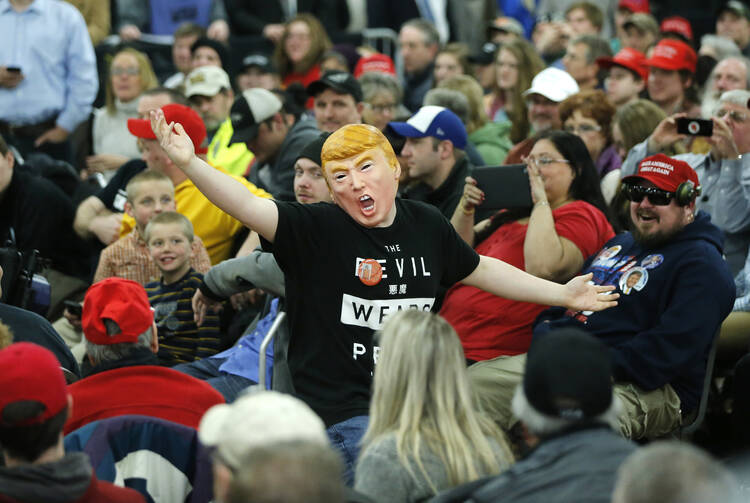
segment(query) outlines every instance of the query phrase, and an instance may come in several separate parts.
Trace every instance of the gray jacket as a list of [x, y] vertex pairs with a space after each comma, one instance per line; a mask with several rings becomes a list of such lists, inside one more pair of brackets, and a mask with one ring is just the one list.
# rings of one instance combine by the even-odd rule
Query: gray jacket
[[610, 503], [615, 483], [617, 468], [638, 447], [606, 426], [602, 425], [575, 430], [569, 430], [542, 440], [540, 444], [525, 457], [498, 476], [462, 486], [442, 494], [432, 500], [436, 503], [461, 502], [487, 503], [501, 501], [505, 503], [566, 503], [574, 501], [578, 503]]
[[265, 252], [259, 247], [248, 255], [243, 257], [226, 260], [212, 267], [204, 276], [204, 284], [215, 296], [225, 299], [236, 293], [242, 292], [254, 287], [264, 290], [275, 296], [285, 297], [284, 280], [284, 274], [278, 265], [272, 253]]
[[[696, 201], [696, 208], [711, 214], [711, 221], [723, 231], [725, 236], [724, 253], [734, 276], [743, 267], [750, 243], [750, 155], [744, 155], [739, 160], [712, 160], [710, 154], [681, 154], [673, 157], [688, 163], [696, 172], [703, 191]], [[646, 157], [658, 153], [648, 151], [648, 139], [631, 148], [621, 167], [621, 177], [636, 174], [638, 164]]]

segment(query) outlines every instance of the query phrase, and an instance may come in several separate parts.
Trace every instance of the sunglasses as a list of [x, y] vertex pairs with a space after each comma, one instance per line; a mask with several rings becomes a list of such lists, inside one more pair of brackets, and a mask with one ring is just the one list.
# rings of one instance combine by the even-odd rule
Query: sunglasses
[[639, 203], [643, 201], [644, 197], [648, 197], [649, 201], [654, 205], [661, 206], [669, 205], [671, 201], [675, 196], [675, 192], [668, 192], [661, 189], [636, 185], [624, 184], [623, 187], [623, 192], [626, 198], [632, 202]]

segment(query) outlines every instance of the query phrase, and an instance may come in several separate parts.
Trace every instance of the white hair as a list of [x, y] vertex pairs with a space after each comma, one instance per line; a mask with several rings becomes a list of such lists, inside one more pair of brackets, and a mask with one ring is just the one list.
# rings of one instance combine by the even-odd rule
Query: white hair
[[[581, 422], [581, 421], [550, 416], [535, 409], [529, 402], [523, 389], [523, 384], [519, 384], [515, 392], [512, 402], [512, 410], [514, 415], [525, 425], [529, 432], [535, 435], [540, 436], [548, 435], [556, 433]], [[609, 426], [614, 430], [619, 431], [619, 417], [623, 411], [623, 407], [619, 398], [613, 394], [611, 403], [609, 408], [601, 414], [590, 419], [590, 421], [605, 424]]]

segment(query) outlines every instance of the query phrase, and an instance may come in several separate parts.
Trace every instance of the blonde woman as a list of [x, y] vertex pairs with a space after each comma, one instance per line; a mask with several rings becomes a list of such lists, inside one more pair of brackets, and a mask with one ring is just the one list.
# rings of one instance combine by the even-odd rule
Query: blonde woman
[[92, 154], [86, 158], [86, 167], [89, 172], [101, 172], [108, 176], [112, 176], [117, 168], [125, 162], [133, 158], [139, 158], [141, 154], [137, 146], [137, 139], [127, 130], [127, 119], [138, 117], [137, 106], [139, 98], [143, 92], [156, 87], [158, 82], [150, 61], [147, 55], [132, 48], [124, 48], [116, 53], [110, 62], [108, 79], [106, 83], [105, 106], [94, 111], [92, 126]]
[[376, 366], [368, 429], [363, 439], [362, 452], [355, 475], [355, 489], [378, 501], [393, 503], [425, 500], [440, 491], [481, 477], [499, 473], [512, 463], [512, 457], [502, 432], [490, 421], [475, 410], [471, 398], [462, 348], [455, 332], [445, 320], [430, 312], [407, 310], [391, 316], [382, 329], [379, 359]]

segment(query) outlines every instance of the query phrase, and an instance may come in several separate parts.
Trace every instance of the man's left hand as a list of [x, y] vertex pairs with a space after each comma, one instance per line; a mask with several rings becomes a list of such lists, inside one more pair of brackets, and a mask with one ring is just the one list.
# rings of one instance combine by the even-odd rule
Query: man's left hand
[[706, 140], [713, 146], [714, 156], [718, 159], [735, 159], [739, 157], [740, 153], [733, 136], [733, 132], [727, 122], [722, 118], [712, 117], [713, 125], [713, 135]]
[[619, 294], [612, 291], [616, 288], [612, 285], [606, 285], [602, 286], [589, 283], [594, 275], [591, 273], [585, 275], [575, 277], [566, 283], [565, 287], [568, 293], [569, 301], [566, 307], [574, 311], [600, 311], [617, 305], [616, 299], [619, 298]]
[[207, 36], [212, 39], [222, 42], [227, 42], [229, 35], [229, 27], [226, 21], [218, 19], [220, 20], [216, 20], [210, 24], [207, 30]]
[[55, 126], [54, 128], [48, 130], [37, 138], [35, 142], [35, 146], [39, 147], [45, 143], [49, 142], [54, 143], [60, 143], [66, 140], [69, 136], [69, 132], [65, 129], [59, 126]]

